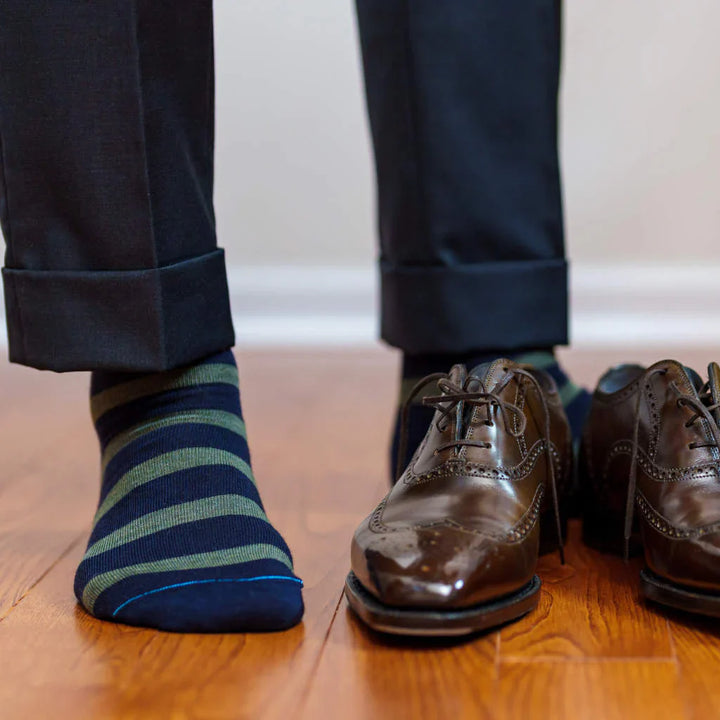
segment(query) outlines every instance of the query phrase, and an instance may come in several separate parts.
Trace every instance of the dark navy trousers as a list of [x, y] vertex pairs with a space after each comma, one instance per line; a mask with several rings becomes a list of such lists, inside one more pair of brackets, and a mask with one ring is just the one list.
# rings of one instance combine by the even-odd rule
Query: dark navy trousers
[[[212, 0], [1, 0], [0, 5], [0, 218], [7, 248], [3, 276], [11, 361], [57, 371], [97, 369], [156, 371], [187, 364], [234, 343], [223, 252], [217, 245], [212, 201], [214, 102]], [[562, 344], [567, 340], [567, 286], [557, 145], [557, 101], [560, 52], [560, 0], [356, 0], [368, 108], [377, 172], [383, 340], [409, 353], [447, 353], [489, 349], [508, 350]]]

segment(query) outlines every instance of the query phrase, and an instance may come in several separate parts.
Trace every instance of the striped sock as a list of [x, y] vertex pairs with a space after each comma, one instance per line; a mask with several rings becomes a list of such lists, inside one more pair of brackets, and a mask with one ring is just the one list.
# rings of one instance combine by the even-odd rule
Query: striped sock
[[91, 385], [91, 410], [102, 451], [102, 483], [100, 501], [88, 547], [75, 577], [75, 594], [84, 608], [96, 617], [117, 622], [181, 632], [214, 632], [280, 630], [298, 623], [303, 613], [301, 582], [294, 574], [290, 552], [282, 537], [268, 521], [254, 481], [239, 400], [237, 368], [231, 351], [224, 351], [190, 367], [150, 375], [94, 372]]
[[[442, 355], [404, 356], [399, 404], [401, 408], [412, 389], [422, 377], [435, 372], [447, 372], [454, 363], [463, 363], [470, 369], [500, 357], [506, 357], [520, 363], [530, 364], [549, 373], [555, 379], [571, 428], [574, 441], [578, 443], [589, 410], [591, 395], [587, 390], [573, 383], [560, 366], [551, 348], [541, 350], [513, 353], [493, 351], [486, 353], [471, 353], [461, 356], [454, 355], [450, 356]], [[408, 423], [408, 450], [403, 462], [404, 468], [424, 437], [435, 410], [421, 405], [421, 395], [411, 407]], [[397, 460], [399, 437], [400, 412], [398, 412], [391, 446], [390, 469], [393, 481]]]

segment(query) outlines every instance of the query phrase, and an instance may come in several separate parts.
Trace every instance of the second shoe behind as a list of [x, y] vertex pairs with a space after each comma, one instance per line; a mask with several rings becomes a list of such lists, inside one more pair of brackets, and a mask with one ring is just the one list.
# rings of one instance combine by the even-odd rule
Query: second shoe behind
[[720, 617], [720, 366], [711, 362], [705, 384], [697, 373], [673, 360], [663, 360], [646, 369], [637, 365], [623, 365], [610, 369], [598, 382], [582, 442], [579, 469], [581, 485], [585, 490], [584, 539], [587, 544], [601, 550], [633, 552], [644, 550], [646, 567], [641, 574], [641, 591], [647, 599], [680, 609]]
[[502, 358], [469, 371], [462, 365], [428, 377], [416, 386], [415, 395], [427, 388], [424, 404], [437, 408], [424, 440], [388, 495], [361, 524], [352, 540], [351, 567], [344, 590], [352, 609], [375, 630], [401, 634], [449, 635], [473, 632], [516, 619], [536, 606], [541, 582], [535, 574], [541, 541], [549, 549], [557, 546], [561, 528], [560, 506], [571, 476], [572, 445], [569, 427], [555, 383], [549, 374]]

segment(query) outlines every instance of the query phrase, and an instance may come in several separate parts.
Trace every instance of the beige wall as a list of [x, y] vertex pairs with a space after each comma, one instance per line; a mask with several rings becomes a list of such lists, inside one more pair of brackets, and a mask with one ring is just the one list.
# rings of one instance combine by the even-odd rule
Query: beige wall
[[374, 253], [373, 187], [352, 0], [216, 0], [217, 130], [216, 163], [216, 204], [220, 242], [226, 247], [230, 264], [249, 263], [358, 264], [371, 263]]
[[[720, 94], [720, 4], [715, 0], [583, 0], [567, 3], [562, 106], [562, 141], [569, 251], [576, 264], [645, 260], [720, 262]], [[352, 0], [313, 0], [307, 3], [288, 0], [216, 0], [216, 25], [218, 101], [216, 202], [221, 243], [227, 248], [230, 264], [314, 264], [369, 265], [374, 257], [373, 181], [363, 101]]]

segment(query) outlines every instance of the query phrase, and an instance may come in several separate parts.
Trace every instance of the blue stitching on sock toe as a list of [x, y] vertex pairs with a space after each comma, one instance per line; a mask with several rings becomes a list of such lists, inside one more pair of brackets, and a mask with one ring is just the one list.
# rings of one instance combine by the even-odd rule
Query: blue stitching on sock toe
[[288, 581], [298, 583], [303, 587], [303, 583], [301, 579], [284, 576], [270, 575], [265, 576], [259, 576], [248, 578], [225, 578], [197, 580], [178, 583], [147, 591], [131, 598], [124, 602], [116, 608], [112, 614], [113, 617], [123, 608], [133, 602], [146, 596], [167, 590], [185, 586], [201, 584], [228, 582], [251, 582], [265, 580], [277, 580]]

